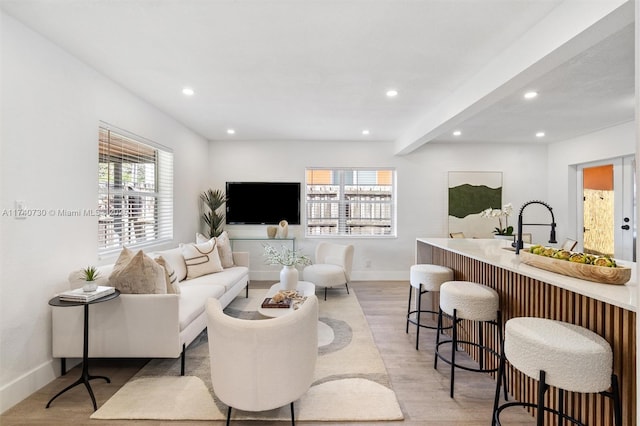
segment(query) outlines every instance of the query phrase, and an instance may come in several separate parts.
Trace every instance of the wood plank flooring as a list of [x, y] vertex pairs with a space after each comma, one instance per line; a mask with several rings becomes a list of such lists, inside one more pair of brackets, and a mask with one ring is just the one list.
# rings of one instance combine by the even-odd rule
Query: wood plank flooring
[[[347, 423], [351, 426], [397, 425], [418, 426], [454, 425], [459, 426], [490, 426], [495, 383], [489, 375], [456, 370], [455, 399], [449, 399], [449, 373], [447, 364], [440, 362], [436, 371], [433, 367], [435, 333], [430, 330], [422, 329], [420, 335], [420, 350], [415, 351], [415, 326], [410, 327], [409, 334], [404, 334], [409, 282], [366, 281], [352, 283], [351, 287], [356, 293], [369, 323], [375, 342], [379, 349], [385, 364], [405, 418], [403, 422], [383, 422]], [[0, 426], [31, 425], [64, 426], [69, 425], [175, 425], [172, 421], [102, 421], [88, 419], [93, 410], [86, 388], [78, 386], [57, 399], [49, 409], [45, 409], [46, 402], [61, 389], [76, 380], [81, 370], [77, 367], [50, 383], [0, 416]], [[105, 402], [143, 366], [146, 360], [92, 360], [90, 374], [108, 376], [112, 380], [109, 385], [100, 380], [91, 381], [99, 407]], [[503, 424], [517, 426], [535, 424], [532, 417], [521, 408], [512, 408], [503, 414]], [[199, 422], [181, 421], [180, 426], [224, 425], [224, 422]], [[339, 288], [329, 290], [327, 303], [331, 303], [331, 297], [338, 297], [346, 290]], [[252, 281], [251, 288], [267, 288], [273, 283]], [[299, 422], [305, 426], [327, 426], [328, 422]], [[257, 426], [257, 422], [239, 422], [231, 422], [235, 426]], [[289, 422], [261, 422], [260, 425], [283, 425]]]

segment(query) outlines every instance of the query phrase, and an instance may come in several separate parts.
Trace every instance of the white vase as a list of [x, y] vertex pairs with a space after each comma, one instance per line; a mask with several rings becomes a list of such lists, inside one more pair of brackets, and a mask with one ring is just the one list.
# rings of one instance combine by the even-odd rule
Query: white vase
[[283, 266], [280, 272], [280, 286], [281, 290], [296, 290], [298, 282], [298, 271], [295, 266]]
[[494, 235], [494, 239], [499, 239], [506, 240], [515, 241], [515, 236], [513, 235]]
[[83, 291], [86, 292], [92, 292], [97, 290], [97, 286], [98, 286], [96, 281], [85, 281], [85, 283], [83, 286]]

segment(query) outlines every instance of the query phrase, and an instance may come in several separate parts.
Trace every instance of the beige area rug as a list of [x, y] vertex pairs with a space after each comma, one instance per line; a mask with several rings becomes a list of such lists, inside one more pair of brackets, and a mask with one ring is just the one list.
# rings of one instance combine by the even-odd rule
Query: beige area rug
[[[313, 385], [301, 399], [295, 402], [296, 420], [338, 422], [403, 420], [403, 415], [394, 392], [390, 386], [388, 375], [354, 291], [349, 294], [334, 294], [327, 301], [319, 300], [319, 353]], [[226, 418], [227, 407], [214, 396], [211, 383], [206, 331], [187, 348], [186, 376], [180, 377], [180, 359], [162, 359], [152, 360], [110, 399], [92, 415], [91, 419], [213, 420], [222, 420]], [[264, 319], [256, 312], [266, 290], [250, 290], [248, 299], [240, 296], [225, 309], [226, 314], [247, 319]], [[290, 420], [290, 412], [287, 406], [278, 409], [257, 413], [232, 410], [232, 419], [265, 420]]]

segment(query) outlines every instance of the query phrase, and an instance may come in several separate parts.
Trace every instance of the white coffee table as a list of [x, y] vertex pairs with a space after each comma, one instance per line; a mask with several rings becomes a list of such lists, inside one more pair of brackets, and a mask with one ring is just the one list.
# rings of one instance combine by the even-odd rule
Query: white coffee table
[[[259, 305], [258, 311], [261, 315], [269, 317], [279, 317], [287, 314], [293, 311], [293, 304], [289, 309], [281, 308], [263, 308]], [[313, 283], [304, 281], [298, 281], [298, 284], [296, 288], [297, 292], [303, 296], [309, 296], [315, 294], [315, 286]], [[271, 297], [281, 290], [280, 283], [279, 282], [270, 287], [266, 294], [264, 298]]]

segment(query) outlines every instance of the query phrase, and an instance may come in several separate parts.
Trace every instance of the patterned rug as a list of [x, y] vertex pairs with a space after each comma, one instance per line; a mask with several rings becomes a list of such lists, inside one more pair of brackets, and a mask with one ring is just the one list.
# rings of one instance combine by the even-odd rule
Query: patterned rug
[[[402, 420], [403, 416], [395, 394], [390, 385], [388, 374], [374, 342], [365, 317], [353, 289], [350, 294], [334, 294], [327, 301], [319, 300], [318, 357], [314, 382], [308, 392], [300, 400], [295, 402], [296, 419], [302, 421], [322, 421], [333, 422]], [[225, 419], [227, 407], [217, 399], [212, 391], [206, 331], [187, 348], [186, 376], [180, 377], [180, 359], [153, 359], [110, 399], [92, 415], [91, 419], [217, 420]], [[256, 312], [258, 305], [264, 298], [265, 290], [250, 290], [249, 298], [237, 297], [224, 311], [230, 316], [256, 320], [265, 319]], [[263, 420], [290, 420], [289, 406], [278, 409], [257, 413], [232, 410], [232, 419]]]

